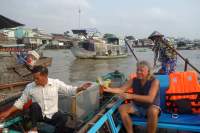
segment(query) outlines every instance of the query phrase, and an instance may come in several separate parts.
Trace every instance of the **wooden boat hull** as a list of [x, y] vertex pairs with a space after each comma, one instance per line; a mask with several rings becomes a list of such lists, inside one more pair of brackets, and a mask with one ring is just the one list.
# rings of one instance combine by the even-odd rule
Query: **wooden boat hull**
[[79, 48], [73, 48], [75, 47], [71, 48], [71, 50], [74, 56], [81, 59], [107, 59], [120, 58], [124, 58], [128, 56], [128, 53], [124, 54], [116, 55], [97, 55], [96, 52], [93, 52], [89, 51]]
[[[0, 81], [0, 106], [10, 102], [16, 99], [20, 95], [22, 90], [24, 89], [26, 84], [27, 84], [33, 80], [30, 70], [28, 70], [26, 66], [22, 64], [18, 64], [16, 58], [15, 58], [11, 55], [8, 55], [4, 56], [0, 56], [0, 74], [1, 72]], [[36, 65], [42, 65], [47, 66], [51, 65], [52, 61], [52, 58], [48, 57], [41, 57], [36, 63]]]
[[107, 59], [120, 58], [124, 58], [128, 56], [128, 53], [119, 54], [117, 55], [118, 54], [114, 55], [116, 54], [106, 55], [99, 55], [97, 52], [93, 51], [89, 51], [79, 47], [72, 47], [71, 50], [73, 54], [76, 58], [85, 59]]
[[120, 54], [122, 55], [118, 55], [104, 56], [95, 56], [95, 59], [109, 59], [120, 58], [124, 58], [128, 56], [128, 54]]
[[96, 52], [89, 51], [85, 50], [82, 48], [80, 48], [72, 47], [71, 50], [74, 56], [81, 59], [90, 59], [95, 58], [96, 54]]

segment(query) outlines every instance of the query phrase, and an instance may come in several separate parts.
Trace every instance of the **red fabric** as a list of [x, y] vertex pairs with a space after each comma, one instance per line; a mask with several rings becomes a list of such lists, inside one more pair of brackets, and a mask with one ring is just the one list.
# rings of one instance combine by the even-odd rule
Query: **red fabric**
[[28, 109], [32, 103], [32, 100], [29, 100], [25, 105], [24, 103], [23, 110], [24, 110]]

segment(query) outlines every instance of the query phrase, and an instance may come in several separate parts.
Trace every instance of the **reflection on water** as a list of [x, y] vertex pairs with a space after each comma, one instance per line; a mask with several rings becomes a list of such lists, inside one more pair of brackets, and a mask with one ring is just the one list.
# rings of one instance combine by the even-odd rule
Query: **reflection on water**
[[[50, 77], [57, 78], [58, 78], [67, 83], [73, 83], [81, 80], [82, 81], [92, 81], [96, 80], [96, 77], [100, 76], [106, 73], [113, 71], [118, 70], [126, 74], [127, 75], [132, 72], [135, 71], [135, 65], [136, 61], [133, 56], [130, 56], [126, 58], [112, 59], [105, 60], [83, 59], [76, 59], [69, 50], [45, 50], [44, 53], [45, 56], [49, 56], [53, 57], [53, 63], [51, 67], [49, 67], [49, 73]], [[191, 63], [199, 69], [200, 69], [200, 54], [199, 50], [194, 50], [192, 51], [186, 50], [184, 51], [180, 51], [181, 55], [182, 55], [186, 58], [188, 58]], [[135, 53], [139, 60], [148, 60], [152, 65], [153, 63], [153, 53], [150, 49], [144, 52], [137, 52], [140, 50], [135, 50], [136, 51]], [[178, 62], [177, 69], [179, 70], [183, 70], [184, 68], [184, 63], [179, 57]]]
[[75, 60], [71, 62], [70, 69], [69, 67], [70, 73], [69, 79], [70, 81], [87, 80], [95, 80], [97, 76], [99, 76], [109, 72], [117, 70], [122, 71], [124, 71], [124, 67], [126, 67], [127, 61], [127, 59], [126, 58], [122, 58], [120, 59], [116, 59], [102, 60], [84, 59], [75, 59]]

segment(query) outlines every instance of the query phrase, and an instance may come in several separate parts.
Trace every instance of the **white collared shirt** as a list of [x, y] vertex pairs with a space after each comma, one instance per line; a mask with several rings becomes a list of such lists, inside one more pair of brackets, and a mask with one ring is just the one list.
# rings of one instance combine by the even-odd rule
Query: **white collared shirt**
[[27, 85], [21, 96], [14, 104], [15, 107], [19, 109], [23, 109], [23, 105], [30, 99], [32, 99], [32, 102], [35, 102], [39, 104], [41, 108], [43, 116], [43, 117], [45, 116], [49, 118], [51, 118], [52, 117], [54, 113], [58, 112], [58, 92], [61, 92], [66, 94], [67, 95], [74, 95], [76, 92], [77, 87], [72, 87], [74, 86], [67, 85], [63, 82], [57, 79], [54, 79], [48, 78], [48, 82], [44, 87], [42, 86], [38, 86], [33, 82]]

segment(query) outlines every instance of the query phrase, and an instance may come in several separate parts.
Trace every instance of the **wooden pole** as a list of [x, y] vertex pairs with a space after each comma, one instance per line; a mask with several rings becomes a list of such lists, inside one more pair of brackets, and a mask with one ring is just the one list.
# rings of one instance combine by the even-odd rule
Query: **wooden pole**
[[134, 56], [137, 62], [139, 61], [137, 57], [131, 48], [126, 39], [124, 39], [125, 43], [129, 48], [131, 52]]
[[[165, 43], [165, 45], [174, 51], [181, 59], [185, 61], [185, 63], [189, 65], [191, 67], [200, 74], [200, 71], [194, 66], [190, 63], [188, 59], [184, 58], [179, 52], [169, 45], [170, 44]], [[185, 64], [185, 69], [187, 69], [187, 65], [186, 66]]]

